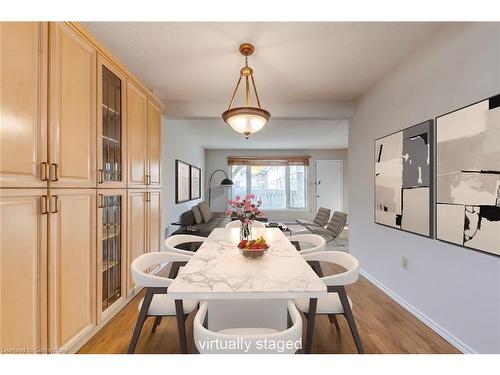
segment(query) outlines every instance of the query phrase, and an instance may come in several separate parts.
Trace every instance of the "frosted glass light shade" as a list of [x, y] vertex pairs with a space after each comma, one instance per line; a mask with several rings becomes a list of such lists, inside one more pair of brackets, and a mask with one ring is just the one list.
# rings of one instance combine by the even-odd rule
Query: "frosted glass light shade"
[[270, 117], [270, 113], [264, 109], [252, 107], [239, 107], [227, 110], [222, 115], [223, 120], [236, 131], [242, 134], [247, 138], [252, 134], [261, 130], [268, 121]]

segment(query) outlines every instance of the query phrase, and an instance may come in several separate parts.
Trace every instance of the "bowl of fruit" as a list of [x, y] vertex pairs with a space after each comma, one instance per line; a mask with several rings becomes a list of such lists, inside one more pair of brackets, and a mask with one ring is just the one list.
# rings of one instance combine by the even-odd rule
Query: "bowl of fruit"
[[255, 240], [242, 240], [237, 246], [240, 250], [243, 256], [251, 258], [255, 258], [260, 257], [270, 248], [263, 236], [261, 236]]

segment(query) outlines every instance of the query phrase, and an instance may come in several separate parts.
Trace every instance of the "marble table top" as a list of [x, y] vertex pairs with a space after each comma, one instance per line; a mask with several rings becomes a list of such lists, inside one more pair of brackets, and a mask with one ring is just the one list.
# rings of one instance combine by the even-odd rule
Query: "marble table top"
[[168, 288], [168, 295], [175, 299], [197, 299], [201, 300], [220, 299], [277, 299], [314, 298], [325, 296], [327, 292], [326, 286], [298, 252], [294, 246], [278, 228], [252, 228], [253, 239], [263, 234], [270, 247], [266, 254], [259, 258], [247, 258], [242, 255], [237, 247], [239, 240], [239, 228], [218, 228], [213, 230], [207, 239], [180, 272], [177, 277]]

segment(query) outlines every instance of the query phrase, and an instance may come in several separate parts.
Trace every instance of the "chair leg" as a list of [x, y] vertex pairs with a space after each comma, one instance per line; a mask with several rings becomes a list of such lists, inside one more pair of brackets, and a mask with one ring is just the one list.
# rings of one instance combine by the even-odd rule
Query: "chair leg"
[[338, 292], [343, 308], [344, 312], [344, 316], [345, 316], [347, 320], [352, 334], [355, 342], [355, 344], [359, 354], [363, 354], [364, 350], [361, 341], [357, 328], [353, 315], [347, 296], [344, 286]]
[[340, 331], [340, 327], [337, 319], [335, 314], [328, 314], [328, 316], [330, 323], [334, 324], [336, 328], [337, 331]]
[[185, 321], [183, 309], [183, 301], [181, 300], [175, 300], [176, 314], [178, 328], [179, 340], [180, 345], [181, 353], [186, 354], [187, 352], [187, 343], [185, 325]]
[[159, 326], [162, 319], [162, 316], [156, 316], [152, 327], [151, 333], [154, 333], [156, 330], [157, 326]]
[[314, 333], [314, 327], [316, 314], [317, 302], [317, 298], [311, 298], [309, 304], [309, 309], [307, 317], [307, 322], [306, 341], [304, 351], [304, 353], [308, 354], [311, 353], [313, 337]]
[[142, 328], [147, 317], [147, 314], [153, 297], [153, 293], [147, 288], [146, 293], [144, 298], [134, 330], [128, 349], [128, 354], [133, 354], [141, 332]]

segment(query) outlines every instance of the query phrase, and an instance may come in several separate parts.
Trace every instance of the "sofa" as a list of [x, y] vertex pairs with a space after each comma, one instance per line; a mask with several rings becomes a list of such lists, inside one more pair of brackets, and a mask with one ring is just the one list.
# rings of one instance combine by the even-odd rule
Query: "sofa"
[[[223, 213], [213, 213], [206, 202], [202, 202], [195, 206], [181, 215], [179, 220], [180, 228], [172, 233], [172, 235], [181, 234], [191, 234], [206, 237], [216, 228], [223, 228], [232, 220]], [[194, 227], [196, 230], [188, 230], [188, 227]]]

